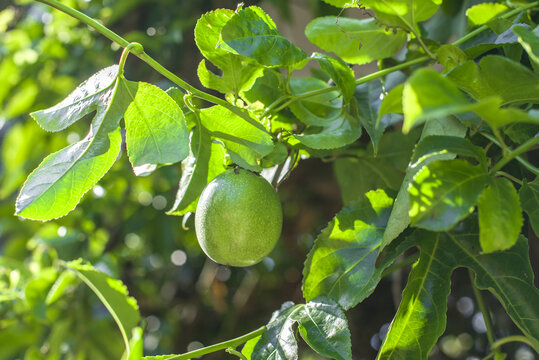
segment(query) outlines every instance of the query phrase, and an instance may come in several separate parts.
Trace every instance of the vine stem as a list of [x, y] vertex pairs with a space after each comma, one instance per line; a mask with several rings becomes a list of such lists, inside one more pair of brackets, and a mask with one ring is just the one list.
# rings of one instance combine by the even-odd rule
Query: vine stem
[[493, 346], [495, 334], [494, 335], [494, 330], [490, 316], [483, 297], [480, 290], [476, 287], [475, 282], [475, 276], [471, 270], [469, 270], [469, 274], [473, 291], [480, 310], [483, 315], [484, 320], [487, 332], [487, 338], [491, 349]]
[[209, 346], [198, 349], [193, 351], [178, 355], [166, 358], [169, 360], [185, 360], [199, 357], [203, 355], [218, 351], [236, 347], [246, 342], [251, 339], [263, 334], [267, 328], [263, 325], [262, 327], [254, 331], [239, 337], [223, 342]]
[[520, 145], [520, 146], [504, 155], [501, 160], [497, 163], [490, 169], [489, 174], [493, 174], [500, 170], [508, 163], [513, 159], [529, 150], [539, 143], [539, 136], [535, 136], [537, 137], [532, 138]]
[[521, 335], [512, 335], [498, 340], [491, 344], [491, 348], [493, 349], [497, 349], [503, 345], [507, 343], [514, 342], [521, 342], [526, 344], [533, 348], [534, 348], [534, 346], [530, 340], [525, 336]]
[[[225, 100], [212, 95], [194, 87], [168, 70], [142, 50], [142, 53], [132, 52], [138, 57], [161, 74], [192, 95], [217, 105], [221, 105], [259, 129], [267, 133], [269, 133], [265, 127], [257, 121], [249, 116], [246, 112]], [[93, 28], [100, 33], [125, 49], [130, 43], [126, 40], [97, 21], [81, 12], [61, 3], [56, 0], [35, 0], [43, 3], [63, 12], [79, 20], [89, 26]]]
[[[515, 159], [518, 161], [531, 172], [539, 176], [539, 168], [536, 167], [520, 156], [516, 156]], [[480, 134], [501, 148], [502, 148], [501, 144], [498, 142], [496, 138], [491, 135], [487, 133], [481, 132], [478, 133]]]

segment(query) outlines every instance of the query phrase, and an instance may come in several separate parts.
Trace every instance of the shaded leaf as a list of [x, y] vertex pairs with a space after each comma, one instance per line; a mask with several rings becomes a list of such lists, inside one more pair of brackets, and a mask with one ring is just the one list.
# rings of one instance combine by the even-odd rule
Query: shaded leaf
[[409, 214], [412, 221], [412, 225], [434, 231], [448, 230], [473, 211], [478, 198], [487, 182], [487, 173], [484, 168], [472, 165], [464, 160], [435, 161], [423, 167], [415, 176], [408, 189], [410, 196], [410, 209]]
[[539, 177], [536, 177], [533, 182], [528, 183], [524, 178], [523, 184], [519, 192], [519, 195], [523, 210], [527, 213], [530, 221], [531, 226], [536, 235], [539, 235]]
[[82, 140], [46, 157], [40, 165], [30, 174], [22, 188], [16, 202], [16, 215], [35, 220], [49, 220], [63, 216], [75, 208], [83, 195], [94, 186], [99, 179], [107, 172], [114, 163], [121, 149], [121, 137], [119, 123], [128, 104], [128, 100], [123, 92], [116, 85], [113, 89], [109, 89], [98, 109], [94, 118], [88, 135]]
[[[375, 19], [358, 19], [342, 17], [329, 16], [315, 19], [308, 24], [305, 30], [305, 34], [311, 42], [326, 51], [334, 53], [346, 62], [354, 64], [362, 64], [392, 56], [397, 51], [402, 47], [405, 41], [405, 32], [401, 30], [392, 31], [387, 29], [382, 25], [376, 23]], [[383, 43], [385, 46], [378, 46]]]
[[437, 52], [437, 57], [438, 61], [444, 68], [443, 73], [447, 72], [453, 68], [464, 63], [468, 60], [466, 53], [457, 47], [451, 44], [447, 44], [440, 47]]
[[366, 7], [374, 10], [377, 19], [387, 25], [400, 27], [413, 32], [417, 31], [417, 23], [428, 19], [435, 14], [443, 0], [365, 0], [360, 3]]
[[130, 103], [124, 114], [126, 133], [126, 143], [129, 158], [136, 176], [147, 176], [160, 165], [177, 163], [187, 156], [189, 150], [188, 141], [189, 134], [183, 112], [174, 100], [162, 90], [155, 86], [144, 82], [132, 82], [121, 78], [120, 83]]
[[51, 108], [34, 112], [30, 114], [39, 125], [44, 129], [48, 131], [59, 131], [65, 129], [85, 115], [97, 110], [100, 105], [106, 102], [110, 95], [110, 89], [115, 85], [114, 81], [118, 73], [118, 66], [115, 65], [102, 69], [80, 85], [60, 103]]
[[66, 263], [66, 267], [74, 271], [79, 278], [97, 295], [100, 300], [110, 313], [119, 328], [123, 338], [126, 349], [129, 349], [129, 340], [133, 330], [140, 320], [140, 316], [136, 300], [128, 295], [127, 289], [121, 281], [110, 277], [106, 274], [99, 271], [89, 264], [84, 264], [80, 259]]
[[[342, 109], [342, 100], [339, 96], [338, 91], [332, 91], [300, 99], [290, 104], [290, 109], [299, 120], [307, 125], [324, 126], [330, 125], [335, 119], [341, 115]], [[290, 87], [294, 95], [299, 96], [312, 92], [330, 88], [327, 83], [319, 79], [310, 77], [306, 78], [292, 78], [290, 81]]]
[[376, 80], [357, 86], [354, 96], [356, 102], [351, 103], [351, 112], [353, 116], [357, 117], [360, 123], [368, 133], [374, 148], [374, 153], [377, 153], [380, 140], [387, 125], [378, 114], [381, 103], [381, 95], [383, 90], [381, 81]]
[[228, 51], [248, 57], [253, 59], [264, 66], [275, 67], [282, 67], [291, 66], [306, 58], [305, 52], [293, 44], [279, 33], [274, 22], [260, 7], [253, 6], [238, 11], [223, 27], [221, 33], [221, 41], [219, 47]]
[[513, 32], [518, 36], [518, 41], [526, 51], [531, 61], [535, 66], [536, 73], [539, 66], [539, 26], [532, 30], [524, 26], [519, 25], [512, 28]]
[[307, 132], [303, 134], [293, 135], [299, 142], [308, 147], [315, 149], [333, 149], [342, 147], [350, 144], [357, 140], [361, 136], [362, 130], [358, 120], [346, 113], [335, 119], [327, 126], [320, 129], [319, 132]]
[[485, 150], [478, 146], [473, 145], [469, 140], [456, 136], [433, 135], [425, 137], [416, 147], [414, 150], [414, 154], [412, 157], [412, 162], [416, 162], [423, 156], [426, 154], [442, 152], [447, 152], [464, 157], [472, 158], [482, 165], [483, 169], [487, 171], [487, 160]]
[[208, 183], [215, 177], [226, 170], [225, 163], [225, 155], [224, 148], [219, 144], [211, 142], [211, 137], [205, 128], [201, 127], [194, 130], [191, 140], [191, 150], [189, 156], [182, 163], [182, 173], [174, 205], [167, 213], [170, 215], [183, 215], [189, 212], [194, 212], [200, 195]]
[[478, 205], [478, 213], [480, 233], [480, 242], [483, 252], [488, 253], [495, 251], [505, 250], [511, 247], [517, 242], [523, 223], [522, 211], [518, 194], [510, 181], [504, 178], [492, 178], [488, 185], [479, 198]]
[[335, 83], [336, 85], [341, 91], [345, 103], [348, 103], [354, 94], [356, 87], [354, 71], [346, 64], [342, 60], [336, 59], [324, 54], [314, 53], [311, 57], [317, 60], [321, 68], [328, 73]]
[[469, 61], [451, 70], [447, 75], [458, 87], [472, 96], [476, 101], [491, 96], [497, 96], [502, 99], [501, 106], [516, 103], [530, 102], [535, 103], [539, 103], [539, 75], [531, 71], [519, 63], [504, 57], [498, 56], [491, 55], [482, 57], [478, 66], [474, 61]]

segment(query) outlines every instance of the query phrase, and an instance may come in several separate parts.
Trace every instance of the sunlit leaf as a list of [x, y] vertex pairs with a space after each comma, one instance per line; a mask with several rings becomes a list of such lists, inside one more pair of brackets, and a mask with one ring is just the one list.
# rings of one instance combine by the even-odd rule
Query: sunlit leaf
[[482, 25], [486, 23], [493, 18], [502, 13], [508, 10], [508, 7], [502, 4], [494, 3], [481, 3], [483, 4], [478, 4], [471, 7], [466, 10], [466, 14], [468, 21], [470, 27], [475, 26]]

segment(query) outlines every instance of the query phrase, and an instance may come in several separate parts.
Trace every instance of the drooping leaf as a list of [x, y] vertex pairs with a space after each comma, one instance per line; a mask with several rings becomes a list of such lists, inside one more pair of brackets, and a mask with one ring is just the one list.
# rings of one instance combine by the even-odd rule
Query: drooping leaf
[[526, 102], [539, 103], [539, 75], [533, 72], [519, 63], [502, 56], [489, 55], [482, 58], [478, 66], [474, 61], [469, 61], [451, 70], [447, 75], [458, 87], [469, 94], [476, 100], [480, 100], [486, 97], [497, 96], [502, 99], [501, 106]]
[[406, 133], [414, 126], [428, 119], [437, 118], [469, 111], [478, 106], [469, 102], [464, 94], [452, 82], [435, 71], [427, 68], [423, 68], [416, 71], [408, 80], [404, 85], [403, 94], [403, 107], [404, 115], [403, 132]]
[[[418, 152], [414, 153], [414, 159], [408, 166], [405, 177], [398, 193], [387, 225], [385, 230], [382, 244], [382, 248], [386, 246], [408, 227], [411, 221], [409, 214], [410, 204], [408, 190], [409, 186], [417, 172], [424, 166], [436, 160], [448, 160], [453, 159], [456, 155], [445, 151], [430, 153], [423, 154]], [[421, 141], [430, 136], [442, 135], [460, 137], [464, 137], [468, 129], [458, 121], [452, 117], [432, 120], [426, 123], [423, 129]]]
[[491, 178], [487, 187], [483, 190], [478, 202], [478, 213], [480, 232], [480, 242], [483, 252], [488, 253], [495, 251], [506, 250], [516, 243], [523, 224], [522, 210], [517, 192], [510, 181], [504, 178]]
[[315, 19], [306, 26], [305, 34], [310, 41], [325, 51], [332, 52], [348, 63], [357, 64], [362, 64], [381, 59], [391, 56], [402, 47], [405, 41], [405, 32], [401, 30], [392, 31], [379, 24], [373, 19], [357, 19], [342, 17], [329, 16]]
[[66, 264], [66, 267], [74, 271], [77, 276], [95, 293], [114, 319], [122, 335], [126, 348], [129, 349], [129, 341], [133, 330], [138, 324], [140, 317], [136, 300], [128, 295], [127, 289], [123, 283], [119, 280], [112, 278], [106, 274], [97, 270], [92, 266], [88, 264], [84, 264], [81, 260], [75, 260]]
[[[299, 120], [307, 125], [326, 126], [330, 125], [335, 118], [339, 117], [342, 111], [342, 101], [337, 91], [330, 91], [328, 92], [298, 100], [290, 104], [290, 109]], [[319, 79], [310, 77], [306, 78], [292, 78], [290, 81], [290, 87], [294, 95], [301, 96], [307, 93], [328, 89], [327, 83]]]
[[539, 290], [533, 286], [533, 274], [529, 260], [527, 239], [521, 237], [516, 245], [509, 250], [487, 254], [480, 254], [479, 237], [476, 218], [463, 223], [458, 232], [436, 233], [420, 231], [415, 232], [410, 243], [418, 245], [421, 250], [419, 262], [414, 266], [403, 294], [402, 300], [377, 359], [426, 359], [430, 350], [445, 329], [447, 298], [450, 288], [451, 273], [455, 268], [465, 266], [476, 274], [475, 285], [481, 289], [487, 289], [497, 297], [515, 323], [532, 342], [535, 349], [539, 349], [539, 309], [536, 305], [539, 301]]
[[51, 108], [34, 112], [30, 114], [39, 125], [44, 129], [48, 131], [59, 131], [65, 129], [85, 115], [97, 110], [100, 105], [106, 102], [110, 95], [110, 89], [115, 85], [114, 81], [118, 73], [118, 66], [115, 65], [102, 69], [80, 85], [61, 102]]
[[357, 140], [361, 136], [362, 128], [357, 119], [351, 116], [347, 113], [345, 113], [333, 120], [329, 125], [318, 130], [318, 132], [307, 132], [303, 134], [294, 135], [294, 138], [304, 145], [314, 149], [336, 149], [350, 144]]
[[176, 163], [182, 160], [187, 156], [189, 148], [188, 143], [188, 130], [183, 112], [174, 100], [162, 90], [155, 86], [144, 82], [133, 82], [121, 78], [120, 83], [130, 103], [124, 114], [126, 133], [126, 142], [128, 155], [134, 171], [137, 176], [146, 176], [155, 170], [159, 165]]
[[284, 303], [279, 311], [274, 312], [270, 321], [266, 326], [266, 330], [258, 340], [251, 353], [251, 360], [267, 359], [282, 360], [289, 360], [298, 359], [298, 349], [293, 326], [297, 322], [299, 326], [300, 334], [309, 345], [321, 355], [341, 360], [351, 359], [351, 344], [347, 321], [343, 311], [338, 304], [329, 299], [321, 297], [305, 304], [299, 304], [295, 305], [291, 302]]
[[345, 310], [354, 306], [371, 294], [381, 276], [382, 269], [376, 269], [375, 264], [380, 248], [385, 226], [389, 217], [393, 201], [383, 190], [369, 192], [353, 203], [339, 212], [318, 237], [307, 257], [303, 271], [303, 294], [307, 302], [321, 296], [327, 296], [340, 304]]
[[448, 230], [473, 211], [479, 196], [487, 182], [487, 173], [483, 167], [472, 165], [465, 160], [458, 159], [445, 161], [435, 161], [423, 167], [415, 176], [408, 189], [410, 196], [410, 209], [409, 214], [412, 221], [412, 225], [426, 229], [436, 231]]
[[204, 57], [210, 61], [222, 71], [221, 76], [215, 74], [207, 68], [205, 60], [200, 62], [197, 72], [202, 85], [209, 88], [214, 89], [226, 94], [228, 93], [239, 94], [241, 91], [249, 89], [253, 84], [257, 77], [262, 75], [263, 68], [254, 63], [245, 57], [231, 53], [218, 47], [221, 31], [226, 24], [235, 14], [232, 10], [226, 9], [218, 9], [213, 11], [206, 13], [198, 20], [194, 31], [196, 44]]
[[416, 143], [420, 134], [419, 128], [406, 135], [399, 131], [394, 131], [387, 133], [381, 138], [377, 155], [374, 150], [370, 145], [366, 151], [358, 152], [356, 157], [348, 157], [337, 159], [334, 163], [334, 167], [335, 175], [340, 187], [343, 201], [345, 205], [349, 205], [369, 191], [382, 188], [398, 191], [403, 181], [409, 161]]
[[381, 104], [381, 95], [383, 90], [381, 81], [376, 81], [376, 80], [357, 86], [354, 94], [355, 102], [352, 102], [350, 106], [352, 115], [357, 117], [360, 123], [368, 133], [374, 148], [374, 153], [377, 153], [380, 140], [387, 125], [378, 114]]
[[528, 183], [525, 179], [523, 182], [523, 184], [519, 192], [520, 201], [523, 209], [528, 215], [530, 222], [532, 228], [536, 235], [539, 235], [539, 177], [535, 177], [534, 181]]
[[468, 22], [470, 27], [486, 24], [486, 23], [500, 14], [508, 10], [508, 7], [502, 4], [494, 3], [481, 3], [471, 7], [466, 10], [466, 15], [468, 18]]
[[172, 215], [183, 215], [189, 212], [194, 212], [200, 195], [208, 183], [215, 177], [226, 170], [224, 157], [225, 157], [224, 148], [219, 144], [211, 142], [211, 137], [205, 128], [201, 127], [194, 130], [191, 140], [191, 150], [187, 159], [182, 162], [182, 173], [174, 206], [166, 213]]
[[123, 92], [116, 86], [107, 90], [107, 95], [102, 98], [103, 103], [100, 103], [88, 134], [84, 139], [46, 157], [43, 161], [28, 177], [16, 201], [16, 215], [35, 220], [51, 220], [65, 215], [77, 205], [83, 195], [94, 186], [99, 179], [107, 172], [114, 163], [120, 151], [121, 145], [121, 138], [119, 122], [124, 113], [129, 101]]
[[260, 171], [261, 169], [257, 161], [272, 152], [274, 146], [272, 139], [268, 132], [263, 131], [249, 123], [229, 110], [221, 106], [213, 106], [213, 107], [202, 109], [200, 112], [201, 125], [209, 131], [212, 137], [217, 139], [223, 143], [234, 162], [243, 167], [253, 171]]
[[311, 57], [317, 60], [321, 68], [328, 73], [342, 93], [345, 104], [349, 102], [353, 95], [356, 87], [354, 71], [341, 60], [333, 58], [327, 55], [318, 53], [314, 53]]
[[307, 57], [305, 52], [285, 38], [279, 33], [274, 22], [261, 8], [255, 6], [251, 6], [237, 12], [223, 27], [221, 33], [221, 40], [219, 47], [225, 50], [254, 59], [256, 61], [262, 65], [270, 67], [282, 67], [291, 66], [303, 60]]

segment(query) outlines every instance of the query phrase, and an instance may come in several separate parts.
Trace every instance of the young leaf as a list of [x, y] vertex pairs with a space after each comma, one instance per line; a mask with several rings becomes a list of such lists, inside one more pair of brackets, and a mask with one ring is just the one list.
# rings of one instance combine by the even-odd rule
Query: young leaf
[[175, 215], [183, 215], [189, 212], [194, 212], [200, 195], [208, 183], [216, 176], [226, 170], [225, 163], [225, 155], [224, 148], [219, 144], [211, 142], [211, 137], [205, 128], [201, 127], [194, 130], [191, 140], [191, 150], [189, 156], [182, 163], [182, 173], [175, 202], [172, 208], [166, 214]]
[[452, 82], [435, 71], [427, 68], [423, 68], [416, 71], [408, 80], [405, 84], [403, 91], [403, 109], [404, 115], [403, 132], [406, 133], [414, 126], [428, 119], [444, 117], [445, 116], [469, 111], [476, 107], [476, 104], [470, 104], [465, 95]]
[[420, 1], [414, 0], [365, 0], [361, 2], [363, 6], [374, 10], [377, 19], [387, 25], [392, 26], [401, 27], [409, 31], [416, 32], [418, 31], [417, 23], [428, 19], [435, 14], [442, 2], [442, 0], [424, 0]]
[[507, 251], [481, 255], [478, 240], [478, 232], [475, 219], [463, 223], [458, 232], [444, 233], [436, 233], [420, 231], [414, 233], [412, 241], [420, 247], [421, 253], [419, 261], [410, 274], [407, 286], [404, 291], [402, 300], [377, 359], [426, 359], [430, 350], [445, 329], [447, 297], [450, 289], [451, 272], [458, 267], [468, 267], [476, 274], [475, 285], [481, 289], [488, 289], [496, 296], [516, 324], [531, 341], [535, 349], [539, 349], [539, 309], [536, 305], [539, 301], [539, 290], [533, 286], [533, 274], [529, 260], [527, 239], [521, 237], [515, 246]]
[[396, 86], [392, 89], [383, 97], [379, 110], [378, 115], [379, 119], [384, 115], [392, 113], [403, 113], [402, 95], [404, 90], [404, 83]]
[[121, 281], [110, 277], [106, 274], [99, 271], [89, 264], [85, 264], [80, 260], [75, 260], [66, 264], [67, 268], [73, 270], [78, 277], [97, 295], [100, 300], [110, 313], [119, 328], [127, 350], [130, 348], [129, 341], [133, 330], [140, 320], [140, 316], [136, 300], [128, 295], [127, 289]]
[[336, 149], [350, 144], [357, 140], [361, 136], [362, 130], [358, 120], [346, 113], [344, 113], [318, 132], [314, 133], [309, 132], [304, 134], [294, 135], [294, 138], [304, 145], [314, 149]]
[[415, 175], [413, 181], [410, 185], [408, 191], [410, 195], [410, 209], [409, 214], [412, 221], [412, 225], [434, 231], [448, 230], [473, 211], [478, 198], [487, 182], [487, 173], [483, 167], [472, 165], [465, 160], [458, 159], [446, 161], [435, 161], [424, 167]]
[[270, 321], [266, 326], [266, 330], [258, 340], [251, 353], [251, 360], [267, 359], [282, 360], [298, 359], [297, 346], [293, 326], [297, 321], [301, 336], [315, 351], [324, 356], [339, 360], [352, 360], [351, 344], [347, 321], [344, 313], [338, 304], [329, 299], [321, 297], [305, 304], [294, 305], [291, 301], [284, 303], [279, 311], [274, 312]]
[[[308, 125], [323, 126], [327, 126], [341, 114], [342, 108], [342, 101], [337, 91], [332, 91], [298, 100], [290, 104], [290, 109], [300, 121]], [[290, 87], [294, 95], [298, 96], [315, 91], [329, 88], [327, 83], [319, 79], [309, 77], [307, 78], [292, 78], [290, 81]]]
[[489, 21], [494, 18], [498, 15], [508, 10], [508, 7], [502, 4], [492, 3], [481, 3], [483, 4], [478, 4], [471, 7], [466, 10], [466, 16], [468, 17], [468, 21], [469, 27], [471, 27], [485, 24]]
[[317, 60], [321, 68], [328, 73], [342, 93], [344, 102], [348, 103], [354, 94], [355, 89], [356, 87], [354, 71], [346, 64], [341, 60], [332, 58], [330, 56], [318, 53], [313, 53], [311, 57]]
[[478, 211], [480, 234], [480, 242], [482, 250], [486, 253], [496, 251], [505, 250], [513, 246], [516, 242], [523, 224], [523, 220], [522, 211], [518, 195], [513, 185], [508, 179], [502, 178], [492, 178], [489, 183], [486, 189], [483, 190], [478, 202]]
[[516, 104], [526, 102], [539, 103], [539, 75], [531, 71], [519, 63], [504, 57], [498, 56], [490, 55], [481, 58], [479, 66], [473, 61], [469, 61], [451, 70], [447, 75], [460, 89], [466, 92], [476, 100], [491, 96], [496, 96], [501, 97], [502, 101], [501, 106], [516, 103]]
[[358, 200], [339, 212], [317, 238], [307, 257], [303, 271], [303, 294], [307, 302], [321, 296], [326, 296], [337, 302], [345, 309], [350, 309], [372, 293], [381, 276], [382, 269], [375, 269], [375, 263], [379, 252], [385, 225], [387, 224], [393, 201], [383, 190], [378, 190], [367, 193]]
[[518, 36], [518, 41], [526, 51], [536, 71], [536, 73], [539, 68], [539, 25], [532, 30], [524, 26], [519, 25], [512, 28], [513, 32]]
[[[305, 34], [311, 42], [326, 51], [334, 53], [346, 62], [354, 64], [362, 64], [392, 56], [397, 51], [404, 45], [406, 35], [404, 31], [400, 30], [392, 31], [379, 24], [373, 19], [358, 19], [342, 17], [329, 16], [315, 19], [306, 26]], [[379, 45], [384, 43], [384, 47]]]
[[118, 66], [115, 65], [102, 69], [80, 85], [60, 103], [51, 108], [34, 112], [30, 114], [39, 125], [44, 129], [48, 131], [59, 131], [66, 128], [84, 116], [94, 111], [110, 97], [110, 89], [115, 85], [114, 81], [118, 73]]
[[[407, 228], [411, 221], [409, 214], [410, 204], [408, 190], [409, 186], [417, 172], [424, 166], [436, 160], [448, 160], [452, 159], [456, 156], [446, 151], [423, 154], [416, 152], [417, 160], [409, 163], [406, 174], [396, 198], [388, 223], [384, 232], [382, 247], [383, 248], [399, 235], [403, 231]], [[427, 122], [422, 131], [422, 139], [436, 135], [444, 135], [462, 137], [466, 136], [467, 128], [458, 121], [452, 117], [436, 119]]]
[[30, 174], [22, 188], [16, 202], [16, 215], [35, 220], [51, 220], [65, 215], [77, 205], [83, 195], [94, 186], [99, 179], [109, 170], [116, 160], [121, 148], [121, 138], [119, 122], [124, 113], [129, 101], [118, 88], [117, 81], [115, 87], [107, 90], [107, 94], [102, 97], [103, 103], [99, 104], [88, 135], [82, 140], [46, 157], [40, 165]]
[[180, 108], [174, 100], [162, 90], [155, 86], [144, 82], [131, 82], [121, 77], [120, 85], [130, 103], [124, 114], [128, 155], [134, 171], [137, 176], [146, 176], [155, 170], [158, 165], [175, 163], [184, 159], [189, 152], [188, 139], [189, 135], [184, 115]]
[[208, 130], [213, 138], [216, 138], [223, 143], [234, 162], [243, 167], [253, 171], [260, 171], [261, 169], [257, 161], [272, 152], [274, 146], [272, 138], [267, 132], [263, 131], [247, 122], [229, 110], [221, 106], [213, 106], [213, 107], [202, 109], [200, 113], [201, 124]]
[[519, 195], [523, 210], [527, 213], [530, 221], [531, 226], [536, 235], [539, 235], [539, 177], [536, 177], [533, 182], [528, 183], [524, 178], [523, 184], [519, 192]]
[[273, 67], [284, 67], [291, 66], [306, 58], [305, 52], [293, 44], [279, 33], [274, 22], [261, 8], [255, 6], [251, 6], [241, 10], [228, 21], [221, 31], [221, 42], [218, 46], [225, 50], [251, 58], [264, 66]]
[[198, 20], [194, 31], [196, 44], [204, 57], [210, 61], [222, 71], [222, 75], [218, 76], [206, 68], [206, 63], [203, 59], [199, 65], [197, 72], [203, 86], [214, 89], [226, 94], [228, 93], [239, 94], [241, 91], [249, 89], [253, 84], [257, 77], [262, 75], [263, 68], [255, 64], [247, 58], [231, 53], [218, 47], [221, 31], [227, 22], [235, 15], [234, 11], [227, 9], [218, 9], [205, 14]]

